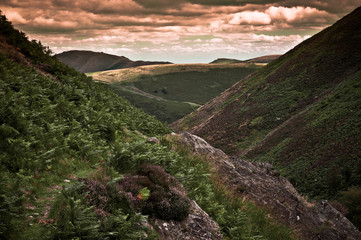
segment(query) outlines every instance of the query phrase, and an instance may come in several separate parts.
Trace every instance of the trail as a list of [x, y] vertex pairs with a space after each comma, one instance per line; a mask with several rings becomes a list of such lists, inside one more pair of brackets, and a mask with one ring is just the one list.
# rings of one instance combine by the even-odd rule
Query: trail
[[143, 96], [153, 99], [160, 100], [158, 101], [163, 101], [179, 103], [185, 103], [194, 106], [202, 106], [196, 103], [188, 102], [184, 102], [174, 101], [168, 100], [158, 96], [155, 96], [146, 92], [143, 91], [133, 86], [121, 86], [120, 88], [126, 91], [127, 91]]

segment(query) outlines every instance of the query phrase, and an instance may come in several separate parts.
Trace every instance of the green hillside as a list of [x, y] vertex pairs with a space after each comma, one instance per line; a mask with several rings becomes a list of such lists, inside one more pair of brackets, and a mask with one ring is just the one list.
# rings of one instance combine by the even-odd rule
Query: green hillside
[[[215, 166], [201, 158], [194, 156], [175, 137], [164, 135], [170, 132], [167, 126], [132, 106], [125, 100], [119, 97], [106, 85], [95, 82], [90, 78], [59, 62], [49, 55], [50, 51], [36, 41], [29, 41], [23, 32], [15, 30], [5, 16], [0, 15], [0, 213], [0, 239], [159, 239], [155, 225], [156, 219], [180, 221], [187, 217], [190, 211], [190, 199], [194, 200], [218, 223], [226, 239], [294, 239], [292, 231], [269, 217], [268, 213], [235, 194], [223, 184], [221, 176], [216, 176]], [[148, 136], [157, 136], [160, 140], [159, 145], [150, 140]]]
[[[239, 82], [211, 102], [171, 126], [178, 131], [187, 130], [204, 138], [214, 145], [231, 154], [240, 155], [249, 160], [271, 162], [295, 185], [300, 192], [312, 198], [338, 199], [342, 192], [353, 186], [361, 187], [361, 87], [361, 44], [361, 8], [358, 8], [335, 24], [302, 43], [261, 70]], [[360, 228], [361, 222], [359, 217], [352, 218], [352, 214], [360, 214], [359, 207], [361, 202], [351, 204], [344, 201], [351, 211], [349, 216]], [[361, 191], [352, 187], [352, 195], [357, 196]]]
[[100, 72], [89, 75], [96, 79], [103, 81], [110, 82], [110, 86], [121, 96], [127, 99], [135, 106], [142, 109], [149, 114], [153, 115], [162, 121], [170, 123], [181, 118], [204, 104], [241, 79], [262, 67], [256, 64], [251, 64], [241, 63], [239, 64], [227, 64], [223, 65], [203, 64], [180, 64], [157, 66], [137, 67], [139, 68]]

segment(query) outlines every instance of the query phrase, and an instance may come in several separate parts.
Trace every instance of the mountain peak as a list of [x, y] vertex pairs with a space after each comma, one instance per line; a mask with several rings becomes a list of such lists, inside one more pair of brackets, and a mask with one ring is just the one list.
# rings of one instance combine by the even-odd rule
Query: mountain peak
[[172, 64], [169, 62], [162, 62], [140, 61], [133, 61], [123, 56], [118, 56], [101, 52], [97, 52], [82, 50], [71, 50], [55, 55], [58, 60], [76, 69], [81, 72], [86, 73], [110, 70], [127, 68], [145, 65], [166, 64]]

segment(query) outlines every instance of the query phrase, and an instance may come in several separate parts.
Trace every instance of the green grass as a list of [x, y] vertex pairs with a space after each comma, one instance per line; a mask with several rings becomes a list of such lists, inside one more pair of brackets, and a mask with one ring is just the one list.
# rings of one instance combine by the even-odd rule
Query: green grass
[[145, 92], [164, 98], [168, 100], [185, 102], [186, 101], [199, 104], [203, 104], [210, 100], [219, 94], [219, 93], [228, 88], [241, 79], [253, 72], [256, 68], [222, 68], [218, 69], [205, 69], [204, 72], [196, 71], [192, 71], [171, 73], [153, 76], [139, 76], [135, 82], [127, 83], [126, 81], [121, 83], [125, 85], [132, 85]]
[[181, 143], [177, 137], [169, 136], [164, 136], [161, 140], [161, 145], [159, 145], [147, 142], [138, 136], [134, 136], [134, 140], [124, 143], [119, 142], [117, 149], [118, 152], [122, 152], [122, 160], [124, 165], [131, 168], [136, 168], [139, 164], [148, 163], [156, 165], [160, 165], [169, 173], [177, 178], [183, 185], [187, 191], [187, 196], [196, 201], [199, 206], [209, 214], [220, 226], [223, 234], [227, 239], [245, 239], [249, 238], [270, 239], [294, 239], [294, 235], [289, 228], [276, 223], [267, 217], [267, 211], [261, 209], [255, 205], [243, 199], [243, 197], [236, 194], [225, 183], [224, 176], [220, 176], [216, 170], [216, 166], [201, 156], [195, 156]]
[[223, 65], [209, 64], [187, 64], [139, 67], [139, 68], [102, 72], [90, 75], [96, 79], [109, 82], [111, 87], [121, 96], [128, 100], [134, 105], [155, 116], [162, 121], [171, 122], [177, 120], [209, 101], [244, 77], [260, 68], [260, 66], [252, 64], [239, 63], [241, 64], [227, 64]]
[[321, 101], [296, 118], [297, 125], [293, 127], [298, 131], [293, 131], [287, 130], [287, 125], [277, 134], [268, 141], [273, 142], [249, 155], [254, 160], [264, 159], [265, 156], [279, 167], [286, 177], [290, 179], [300, 192], [308, 195], [314, 198], [328, 199], [337, 197], [338, 192], [346, 189], [351, 186], [360, 185], [361, 173], [361, 166], [357, 160], [361, 153], [361, 149], [359, 143], [361, 142], [360, 133], [361, 126], [360, 115], [360, 85], [361, 73], [360, 71], [346, 79], [341, 83], [328, 95]]
[[359, 28], [361, 24], [360, 8], [335, 24], [302, 43], [248, 78], [243, 79], [231, 88], [220, 100], [191, 113], [175, 126], [175, 130], [194, 129], [193, 133], [200, 136], [229, 154], [240, 155], [251, 161], [271, 161], [296, 187], [303, 194], [314, 199], [337, 199], [340, 191], [344, 191], [353, 186], [361, 187], [361, 168], [359, 159], [361, 155], [360, 120], [361, 113], [360, 104], [361, 95], [360, 78], [361, 49]]
[[147, 113], [151, 115], [156, 116], [160, 121], [169, 123], [177, 120], [188, 114], [199, 107], [199, 105], [192, 103], [185, 102], [181, 102], [152, 98], [138, 94], [136, 94], [120, 86], [114, 84], [110, 87], [118, 94], [132, 103], [136, 107], [143, 110]]

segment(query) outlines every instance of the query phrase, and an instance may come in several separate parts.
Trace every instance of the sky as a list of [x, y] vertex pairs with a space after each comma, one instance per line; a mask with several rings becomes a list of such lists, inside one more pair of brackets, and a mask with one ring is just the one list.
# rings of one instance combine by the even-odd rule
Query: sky
[[72, 50], [88, 50], [102, 52], [127, 57], [133, 60], [147, 60], [170, 61], [176, 63], [206, 63], [219, 58], [233, 58], [243, 60], [259, 56], [273, 54], [283, 54], [304, 40], [332, 24], [361, 5], [361, 0], [209, 0], [67, 0], [0, 0], [0, 9], [17, 29], [24, 31], [30, 39], [40, 40], [43, 44], [50, 47], [54, 53]]

